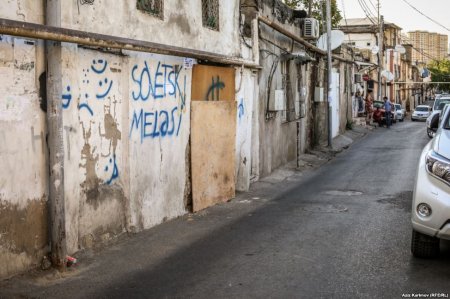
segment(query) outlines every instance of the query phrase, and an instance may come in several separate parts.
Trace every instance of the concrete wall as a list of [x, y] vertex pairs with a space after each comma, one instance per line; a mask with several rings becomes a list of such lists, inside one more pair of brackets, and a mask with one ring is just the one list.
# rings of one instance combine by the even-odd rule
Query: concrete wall
[[255, 95], [256, 75], [251, 72], [253, 71], [246, 69], [242, 69], [240, 72], [236, 69], [236, 82], [237, 90], [236, 99], [238, 107], [236, 121], [237, 125], [236, 136], [236, 190], [241, 191], [246, 191], [250, 188], [252, 153], [252, 130], [253, 118], [254, 104], [257, 99]]
[[186, 154], [190, 128], [189, 110], [190, 104], [191, 70], [183, 69], [183, 59], [152, 54], [132, 53], [122, 56], [84, 49], [73, 46], [65, 46], [63, 56], [63, 98], [66, 160], [65, 165], [66, 173], [65, 177], [68, 243], [69, 252], [102, 243], [127, 230], [137, 231], [151, 227], [167, 219], [173, 218], [185, 213], [186, 165]]
[[227, 55], [236, 56], [240, 53], [239, 36], [239, 8], [238, 1], [219, 1], [219, 31], [212, 30], [202, 26], [202, 9], [201, 0], [184, 1], [180, 0], [164, 0], [164, 13], [163, 20], [137, 9], [137, 0], [115, 0], [113, 6], [110, 0], [99, 0], [93, 1], [92, 5], [81, 5], [78, 1], [62, 0], [64, 9], [62, 13], [62, 27], [140, 40], [150, 41], [162, 44], [207, 51]]
[[39, 77], [42, 72], [42, 65], [35, 62], [42, 53], [35, 41], [19, 39], [7, 36], [0, 36], [0, 95], [0, 170], [0, 225], [0, 277], [16, 273], [35, 263], [46, 249], [47, 243], [47, 205], [46, 154], [47, 150], [45, 141], [46, 121], [44, 112], [45, 102], [40, 100], [39, 87]]
[[13, 20], [44, 24], [44, 0], [1, 0], [0, 14], [0, 18], [13, 19]]
[[[137, 53], [110, 53], [82, 48], [72, 44], [64, 44], [62, 53], [63, 87], [61, 91], [61, 104], [63, 108], [64, 129], [66, 226], [69, 253], [107, 242], [125, 231], [138, 231], [186, 213], [186, 198], [190, 195], [188, 145], [190, 130], [190, 110], [191, 70], [183, 68], [183, 58]], [[0, 87], [0, 167], [4, 170], [0, 174], [0, 264], [0, 277], [12, 275], [39, 263], [42, 257], [48, 250], [47, 174], [46, 121], [46, 104], [43, 42], [0, 36], [0, 77], [3, 83]], [[42, 3], [35, 1], [7, 1], [0, 11], [0, 17], [39, 23], [43, 23]], [[228, 20], [223, 17], [223, 30], [230, 30]]]
[[[268, 103], [274, 100], [275, 94], [275, 90], [285, 90], [285, 101], [287, 105], [288, 92], [293, 99], [299, 97], [299, 76], [298, 69], [294, 60], [282, 58], [282, 53], [289, 52], [292, 45], [291, 40], [283, 35], [278, 33], [264, 24], [260, 24], [259, 28], [260, 32], [260, 64], [264, 67], [259, 76], [259, 161], [259, 173], [261, 177], [268, 175], [275, 169], [297, 158], [297, 123], [294, 121], [288, 121], [283, 118], [283, 112], [279, 111], [269, 111], [268, 107]], [[280, 23], [284, 23], [284, 27], [294, 33], [299, 34], [300, 30], [298, 24], [294, 24], [291, 19], [291, 11], [278, 1], [263, 1], [263, 5], [260, 13]], [[298, 51], [303, 51], [302, 47], [294, 43], [293, 52]], [[291, 82], [290, 88], [286, 85], [287, 79]], [[287, 50], [282, 51], [283, 48]]]

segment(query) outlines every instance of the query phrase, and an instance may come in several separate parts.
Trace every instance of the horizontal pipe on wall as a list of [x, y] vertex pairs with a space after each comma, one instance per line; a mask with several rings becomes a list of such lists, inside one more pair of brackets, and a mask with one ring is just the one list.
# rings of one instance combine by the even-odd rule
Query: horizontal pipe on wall
[[97, 47], [118, 49], [167, 55], [193, 58], [217, 63], [233, 65], [244, 66], [250, 68], [261, 69], [259, 65], [253, 62], [204, 51], [160, 44], [151, 42], [95, 33], [31, 23], [0, 18], [0, 34], [37, 39], [48, 40], [71, 43], [82, 45]]

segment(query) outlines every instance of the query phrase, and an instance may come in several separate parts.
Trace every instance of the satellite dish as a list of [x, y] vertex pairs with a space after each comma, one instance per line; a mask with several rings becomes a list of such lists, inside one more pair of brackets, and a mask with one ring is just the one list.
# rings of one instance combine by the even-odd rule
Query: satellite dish
[[406, 53], [406, 49], [401, 45], [396, 45], [395, 47], [395, 51], [399, 52], [400, 54], [404, 54]]
[[430, 73], [428, 69], [427, 68], [423, 68], [420, 72], [421, 74], [421, 78], [425, 78], [429, 77]]
[[[331, 50], [333, 50], [339, 47], [343, 42], [345, 38], [345, 35], [343, 31], [337, 30], [332, 30], [331, 33]], [[317, 47], [324, 51], [327, 51], [327, 33], [321, 35], [318, 40], [317, 43]]]
[[372, 47], [371, 50], [372, 54], [378, 54], [379, 50], [379, 47], [376, 45]]
[[394, 76], [391, 72], [387, 70], [383, 70], [381, 73], [381, 76], [385, 78], [386, 78], [387, 81], [391, 81], [394, 80]]

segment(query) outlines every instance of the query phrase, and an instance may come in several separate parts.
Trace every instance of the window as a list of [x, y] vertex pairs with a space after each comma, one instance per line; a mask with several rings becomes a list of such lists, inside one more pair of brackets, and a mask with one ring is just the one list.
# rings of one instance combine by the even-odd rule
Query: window
[[161, 19], [163, 19], [163, 0], [137, 0], [137, 9], [141, 11], [157, 17]]
[[209, 28], [213, 30], [219, 31], [219, 4], [218, 0], [202, 0], [202, 20], [203, 26]]
[[371, 46], [371, 43], [369, 42], [367, 42], [367, 46]]

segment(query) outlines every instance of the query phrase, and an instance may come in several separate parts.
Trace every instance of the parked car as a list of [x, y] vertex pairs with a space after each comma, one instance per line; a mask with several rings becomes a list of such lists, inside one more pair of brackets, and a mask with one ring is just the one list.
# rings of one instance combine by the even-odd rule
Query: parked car
[[434, 133], [432, 129], [431, 130], [431, 126], [436, 126], [437, 122], [438, 123], [441, 113], [441, 111], [448, 109], [449, 104], [450, 106], [450, 101], [442, 101], [437, 108], [438, 109], [435, 109], [427, 119], [426, 121], [427, 129], [427, 133], [428, 137], [432, 138], [434, 135]]
[[394, 104], [395, 110], [396, 119], [402, 122], [403, 122], [406, 114], [406, 110], [402, 108], [401, 104]]
[[412, 208], [412, 232], [411, 251], [414, 256], [424, 258], [431, 258], [439, 255], [440, 239], [445, 239], [450, 240], [450, 130], [450, 109], [447, 108], [441, 115], [439, 123], [431, 129], [436, 130], [435, 137], [426, 145], [421, 154], [418, 165], [413, 195]]
[[[376, 100], [373, 103], [373, 110], [374, 108], [373, 117], [373, 121], [378, 123], [381, 125], [379, 126], [386, 124], [385, 116], [384, 101], [380, 101]], [[394, 110], [392, 110], [391, 113], [391, 122], [392, 124], [395, 116]], [[377, 108], [379, 108], [379, 112], [381, 113], [377, 113]]]
[[431, 114], [431, 107], [430, 107], [426, 105], [420, 105], [418, 106], [417, 106], [411, 116], [411, 120], [414, 121], [418, 120], [422, 120], [426, 121], [426, 120]]
[[442, 108], [446, 103], [450, 103], [450, 96], [448, 95], [442, 95], [434, 101], [433, 106], [433, 111], [438, 110], [442, 110]]

